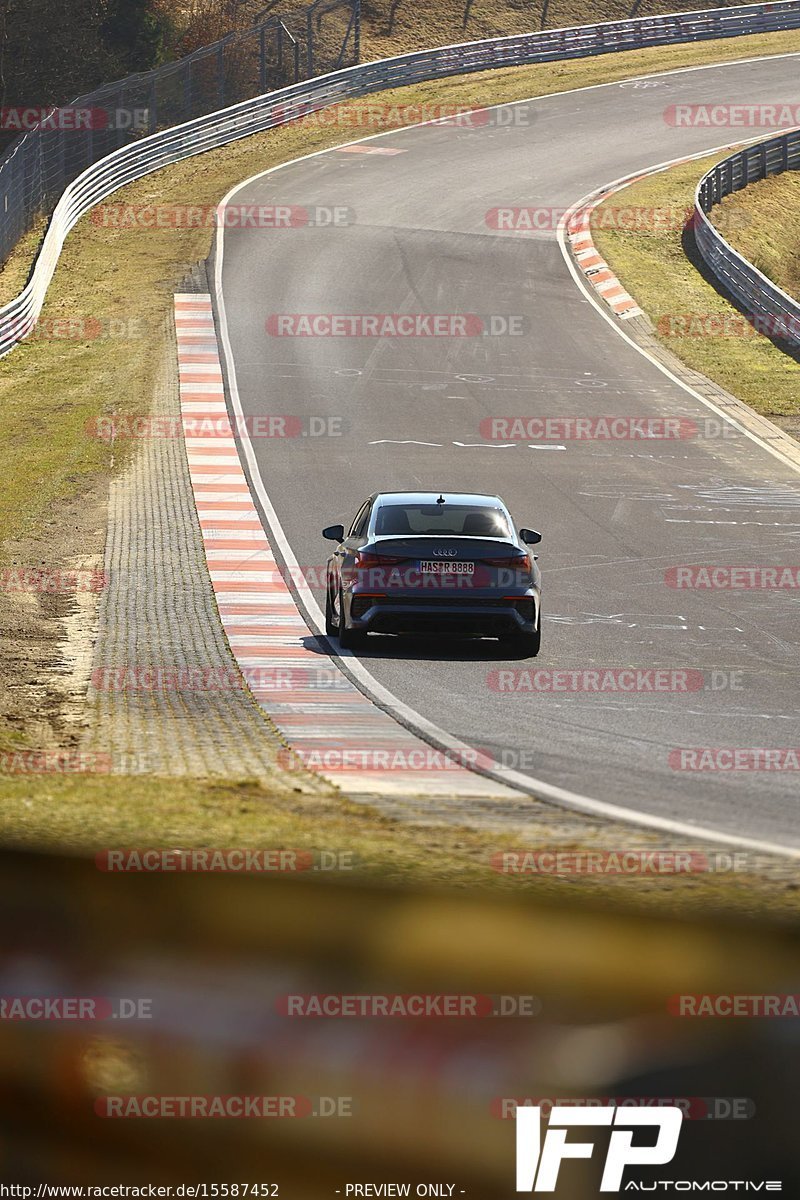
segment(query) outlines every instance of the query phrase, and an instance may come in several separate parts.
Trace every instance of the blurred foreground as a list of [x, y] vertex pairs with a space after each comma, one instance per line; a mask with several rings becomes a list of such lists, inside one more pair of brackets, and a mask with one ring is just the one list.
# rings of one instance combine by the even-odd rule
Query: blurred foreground
[[[677, 997], [701, 994], [758, 997], [800, 990], [798, 934], [786, 926], [656, 918], [576, 901], [570, 906], [524, 897], [462, 891], [410, 891], [284, 875], [107, 873], [88, 860], [0, 853], [0, 1180], [13, 1184], [277, 1183], [282, 1200], [327, 1197], [357, 1182], [445, 1183], [483, 1200], [514, 1196], [514, 1101], [667, 1099], [687, 1112], [676, 1159], [656, 1175], [632, 1172], [631, 1179], [782, 1179], [784, 1194], [800, 1195], [792, 1107], [800, 1063], [800, 1022], [792, 1016], [732, 1018], [680, 1016], [703, 1006]], [[604, 1134], [597, 1129], [593, 1159], [563, 1164], [557, 1194], [575, 1200], [597, 1195]], [[214, 1115], [255, 1108], [258, 1116]]]

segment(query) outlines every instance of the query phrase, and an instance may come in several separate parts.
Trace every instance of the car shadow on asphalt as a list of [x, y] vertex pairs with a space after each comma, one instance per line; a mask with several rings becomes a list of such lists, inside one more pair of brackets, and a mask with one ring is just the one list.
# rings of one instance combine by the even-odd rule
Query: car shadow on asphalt
[[[507, 662], [522, 657], [507, 643], [502, 643], [496, 639], [482, 638], [443, 638], [439, 636], [369, 634], [364, 645], [353, 653], [362, 662], [373, 660], [399, 660], [455, 662]], [[310, 636], [302, 639], [304, 647], [311, 652], [325, 656], [339, 653], [338, 640], [334, 637]]]

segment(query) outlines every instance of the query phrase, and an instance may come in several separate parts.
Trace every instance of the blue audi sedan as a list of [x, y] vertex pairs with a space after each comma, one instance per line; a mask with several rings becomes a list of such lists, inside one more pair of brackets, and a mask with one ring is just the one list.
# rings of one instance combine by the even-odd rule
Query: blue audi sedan
[[530, 658], [539, 654], [541, 635], [541, 578], [535, 555], [527, 548], [541, 542], [541, 534], [529, 528], [516, 529], [504, 502], [497, 496], [462, 493], [384, 492], [371, 495], [360, 507], [347, 531], [342, 524], [324, 528], [323, 537], [337, 544], [327, 563], [326, 634], [337, 637], [341, 649], [357, 649], [369, 633], [452, 635], [462, 637], [494, 637], [508, 643], [511, 651]]

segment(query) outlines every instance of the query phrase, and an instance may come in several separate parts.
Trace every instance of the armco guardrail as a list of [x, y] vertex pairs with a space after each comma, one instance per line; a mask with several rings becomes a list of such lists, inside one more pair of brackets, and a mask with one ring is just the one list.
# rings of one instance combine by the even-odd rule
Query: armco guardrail
[[85, 170], [65, 190], [54, 211], [29, 283], [21, 294], [0, 310], [0, 357], [33, 330], [67, 234], [83, 214], [120, 187], [162, 167], [292, 120], [340, 101], [361, 97], [387, 88], [483, 70], [584, 57], [620, 51], [800, 28], [800, 0], [785, 0], [781, 3], [708, 10], [553, 30], [440, 47], [346, 68], [242, 103], [155, 134], [118, 149]]
[[725, 197], [753, 182], [790, 170], [800, 170], [800, 129], [750, 146], [722, 160], [702, 178], [696, 192], [694, 230], [696, 243], [701, 256], [712, 273], [743, 307], [757, 330], [800, 350], [800, 303], [779, 288], [741, 255], [722, 236], [706, 215]]

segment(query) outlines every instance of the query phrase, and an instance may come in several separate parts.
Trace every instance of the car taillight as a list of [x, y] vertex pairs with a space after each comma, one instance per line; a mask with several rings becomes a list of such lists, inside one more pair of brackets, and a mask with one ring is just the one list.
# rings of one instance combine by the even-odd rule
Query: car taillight
[[499, 568], [521, 569], [530, 567], [529, 556], [521, 551], [510, 556], [501, 558], [483, 558], [479, 561], [484, 565]]
[[408, 556], [401, 557], [393, 556], [380, 555], [368, 552], [358, 551], [355, 556], [354, 565], [358, 568], [371, 569], [390, 565], [394, 565], [408, 561]]

